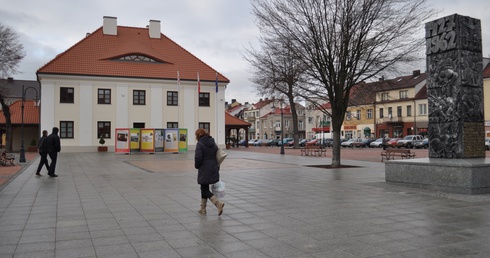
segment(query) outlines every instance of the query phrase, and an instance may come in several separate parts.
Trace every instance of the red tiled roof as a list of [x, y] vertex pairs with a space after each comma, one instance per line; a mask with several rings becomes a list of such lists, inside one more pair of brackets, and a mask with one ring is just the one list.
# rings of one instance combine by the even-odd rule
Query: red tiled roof
[[[24, 124], [39, 124], [39, 106], [35, 106], [35, 100], [26, 100], [24, 104]], [[18, 100], [14, 102], [9, 106], [11, 117], [11, 124], [22, 124], [22, 100]], [[2, 109], [0, 112], [0, 124], [5, 124], [6, 120]]]
[[[149, 38], [149, 29], [121, 26], [117, 26], [117, 35], [104, 35], [102, 27], [98, 29], [56, 57], [37, 71], [38, 74], [54, 74], [121, 77], [164, 79], [177, 80], [177, 74], [179, 70], [181, 80], [197, 81], [198, 72], [201, 81], [215, 81], [217, 73], [219, 82], [229, 83], [229, 80], [166, 36], [162, 34], [160, 39]], [[113, 60], [131, 54], [147, 56], [160, 62], [128, 61]]]
[[488, 64], [487, 65], [483, 71], [483, 78], [490, 78], [490, 63]]
[[225, 125], [227, 126], [232, 125], [247, 126], [251, 126], [251, 124], [235, 117], [231, 115], [226, 112], [225, 113]]

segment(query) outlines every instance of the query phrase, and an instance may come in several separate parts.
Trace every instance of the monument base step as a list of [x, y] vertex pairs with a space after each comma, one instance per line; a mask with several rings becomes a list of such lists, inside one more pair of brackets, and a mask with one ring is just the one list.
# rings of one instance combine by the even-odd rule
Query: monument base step
[[431, 158], [424, 158], [422, 159], [392, 160], [385, 162], [385, 179], [387, 183], [397, 184], [409, 187], [420, 188], [438, 191], [453, 193], [474, 195], [475, 194], [485, 194], [490, 193], [490, 159], [483, 158], [473, 159], [453, 159]]

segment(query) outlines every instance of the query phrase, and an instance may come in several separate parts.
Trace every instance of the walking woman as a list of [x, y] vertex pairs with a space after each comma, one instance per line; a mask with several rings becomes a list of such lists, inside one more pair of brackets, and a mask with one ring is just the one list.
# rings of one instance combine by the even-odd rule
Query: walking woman
[[201, 189], [201, 208], [198, 212], [202, 215], [206, 215], [206, 210], [207, 198], [218, 208], [218, 215], [222, 214], [225, 203], [221, 201], [209, 190], [209, 186], [219, 181], [219, 166], [216, 157], [216, 153], [218, 148], [214, 140], [205, 129], [200, 128], [196, 130], [195, 134], [197, 142], [195, 153], [195, 167], [198, 171], [197, 181]]

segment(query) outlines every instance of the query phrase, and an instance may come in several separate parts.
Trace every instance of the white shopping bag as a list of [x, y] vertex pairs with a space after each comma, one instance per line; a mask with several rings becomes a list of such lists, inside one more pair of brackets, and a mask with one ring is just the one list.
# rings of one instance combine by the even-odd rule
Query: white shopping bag
[[211, 190], [214, 195], [216, 195], [217, 198], [223, 198], [225, 195], [225, 183], [221, 180], [216, 183], [212, 185]]

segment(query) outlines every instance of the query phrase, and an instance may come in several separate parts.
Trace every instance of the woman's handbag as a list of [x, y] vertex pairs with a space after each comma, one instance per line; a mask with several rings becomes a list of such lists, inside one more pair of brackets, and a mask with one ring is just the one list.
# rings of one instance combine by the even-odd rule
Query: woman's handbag
[[221, 166], [221, 164], [227, 156], [229, 154], [224, 151], [220, 149], [219, 148], [216, 154], [217, 162], [218, 160], [218, 165]]

